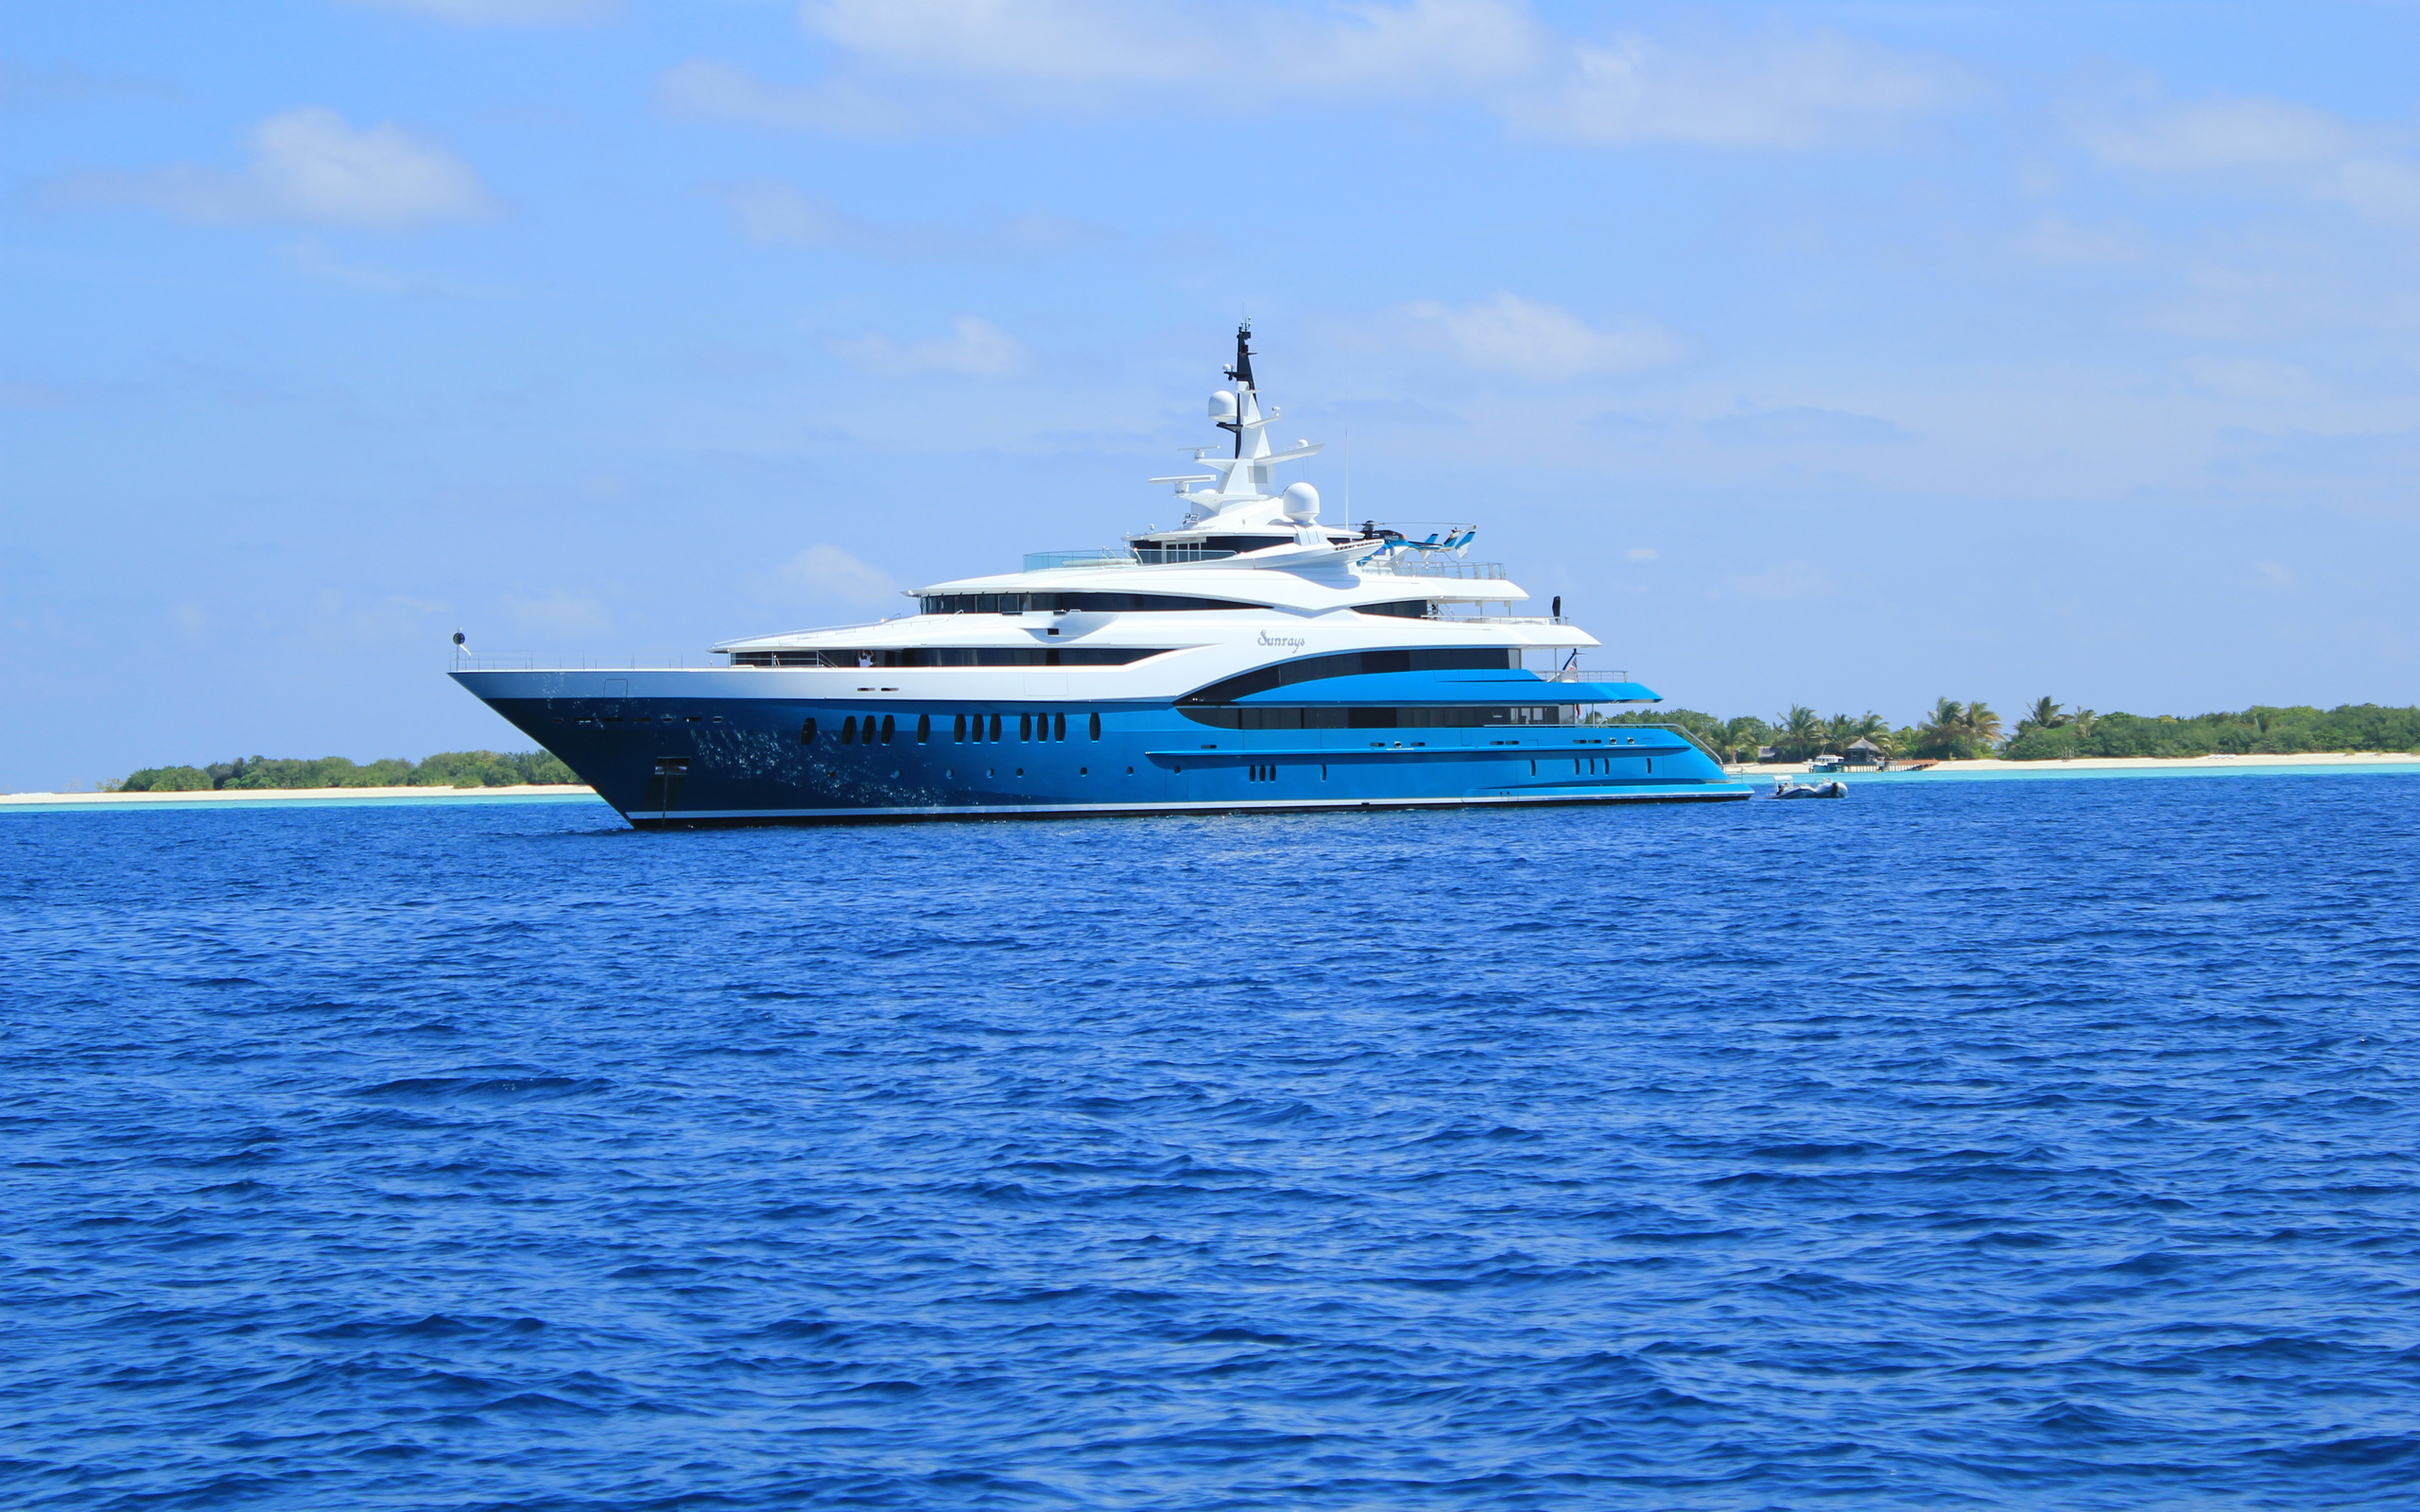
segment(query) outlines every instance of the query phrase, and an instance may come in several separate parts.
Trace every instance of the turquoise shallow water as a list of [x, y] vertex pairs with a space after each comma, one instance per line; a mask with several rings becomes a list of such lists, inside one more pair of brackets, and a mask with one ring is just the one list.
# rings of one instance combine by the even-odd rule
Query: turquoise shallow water
[[2179, 780], [2279, 777], [2420, 776], [2420, 763], [2380, 763], [2351, 767], [2342, 764], [2247, 764], [2239, 766], [2106, 768], [2086, 767], [2046, 762], [2024, 769], [1982, 771], [1940, 770], [1846, 774], [1851, 780], [1862, 782], [1890, 782], [1973, 781], [2004, 782], [2086, 780], [2092, 781], [2150, 779]]
[[2420, 1480], [2420, 779], [2333, 773], [2270, 782], [1856, 782], [1846, 802], [632, 834], [583, 803], [1, 814], [0, 1502], [40, 1508], [2390, 1508]]

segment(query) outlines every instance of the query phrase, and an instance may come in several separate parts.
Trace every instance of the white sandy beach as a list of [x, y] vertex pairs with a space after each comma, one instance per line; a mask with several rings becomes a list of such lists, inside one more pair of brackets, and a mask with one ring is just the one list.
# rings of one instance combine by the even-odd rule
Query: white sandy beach
[[594, 798], [594, 790], [582, 785], [520, 785], [465, 788], [424, 786], [107, 793], [28, 793], [0, 794], [0, 806], [21, 807], [150, 805], [190, 803], [244, 803], [291, 801], [410, 801], [550, 798]]
[[[2009, 761], [1990, 759], [1939, 762], [1927, 770], [1878, 773], [1870, 768], [1842, 768], [1839, 776], [1939, 776], [2071, 772], [2090, 770], [2123, 771], [2217, 771], [2268, 767], [2345, 766], [2350, 767], [2409, 766], [2420, 764], [2420, 753], [2373, 752], [2335, 752], [2329, 753], [2221, 755], [2190, 758], [2080, 758], [2053, 761]], [[1808, 764], [1749, 764], [1725, 767], [1728, 772], [1744, 777], [1808, 772]]]

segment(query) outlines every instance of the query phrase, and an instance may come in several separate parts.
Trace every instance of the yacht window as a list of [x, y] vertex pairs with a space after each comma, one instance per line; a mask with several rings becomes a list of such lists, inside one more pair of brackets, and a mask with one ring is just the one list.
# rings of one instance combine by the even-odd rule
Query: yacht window
[[1101, 738], [1102, 726], [1100, 714], [1097, 712], [1090, 714], [1089, 719], [1089, 737], [1096, 742]]
[[1064, 713], [1059, 713], [1052, 715], [1053, 727], [1052, 738], [1057, 741], [1063, 741], [1066, 739], [1065, 717]]
[[1020, 714], [1019, 723], [1019, 737], [1021, 741], [1032, 739], [1032, 717], [1029, 713]]
[[928, 743], [931, 732], [931, 719], [929, 714], [919, 715], [916, 732], [916, 740], [919, 745]]
[[962, 713], [954, 717], [952, 739], [954, 743], [962, 742], [966, 739], [967, 719]]
[[881, 744], [890, 744], [893, 738], [895, 724], [895, 716], [884, 715], [881, 725]]
[[856, 738], [856, 720], [855, 716], [849, 716], [844, 722], [841, 734], [841, 743], [845, 745], [854, 744]]
[[817, 721], [812, 717], [807, 717], [803, 722], [799, 742], [803, 746], [810, 746], [815, 742], [817, 731]]
[[1421, 619], [1435, 617], [1436, 604], [1424, 598], [1357, 606], [1353, 611], [1367, 615]]
[[990, 716], [989, 739], [994, 742], [1002, 740], [1002, 715], [994, 713]]
[[1519, 649], [1436, 648], [1352, 652], [1306, 658], [1259, 668], [1209, 685], [1184, 696], [1184, 704], [1220, 704], [1283, 686], [1340, 677], [1419, 671], [1518, 669]]
[[1200, 706], [1180, 704], [1178, 709], [1196, 723], [1227, 730], [1460, 729], [1578, 724], [1575, 706], [1409, 706], [1352, 705], [1315, 707], [1238, 706]]
[[864, 666], [861, 657], [872, 657], [872, 666], [885, 670], [908, 667], [1125, 665], [1167, 652], [1167, 647], [914, 647], [865, 652], [851, 649], [748, 651], [731, 652], [731, 665], [784, 668]]
[[1045, 612], [1062, 610], [1107, 612], [1182, 611], [1266, 608], [1255, 604], [1189, 595], [1110, 593], [1031, 593], [925, 595], [920, 598], [920, 611], [926, 614]]

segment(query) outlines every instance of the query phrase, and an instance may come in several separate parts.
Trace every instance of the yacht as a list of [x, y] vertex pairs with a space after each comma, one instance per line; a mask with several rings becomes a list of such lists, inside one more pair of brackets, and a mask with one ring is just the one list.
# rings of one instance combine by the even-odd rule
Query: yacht
[[1751, 792], [1676, 728], [1605, 723], [1602, 712], [1660, 701], [1628, 675], [1581, 666], [1599, 643], [1553, 611], [1537, 615], [1501, 565], [1469, 558], [1477, 528], [1461, 522], [1325, 524], [1314, 486], [1278, 483], [1278, 469], [1318, 455], [1320, 443], [1273, 447], [1245, 325], [1207, 418], [1224, 436], [1169, 477], [1184, 524], [1132, 535], [1113, 549], [1031, 553], [1018, 571], [933, 583], [911, 592], [912, 610], [878, 622], [735, 639], [716, 646], [714, 666], [615, 669], [491, 665], [458, 649], [454, 679], [565, 763], [637, 828], [963, 818], [1740, 799]]

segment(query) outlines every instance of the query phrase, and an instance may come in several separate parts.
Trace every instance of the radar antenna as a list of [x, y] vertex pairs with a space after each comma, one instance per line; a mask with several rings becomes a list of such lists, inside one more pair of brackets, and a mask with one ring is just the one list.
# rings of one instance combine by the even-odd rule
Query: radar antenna
[[[1249, 318], [1239, 324], [1236, 335], [1236, 357], [1234, 365], [1223, 369], [1225, 376], [1245, 391], [1255, 389], [1251, 362], [1252, 352], [1248, 344], [1251, 335]], [[1235, 456], [1242, 457], [1243, 428], [1239, 422], [1220, 421], [1218, 428], [1229, 430], [1235, 437]]]

